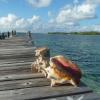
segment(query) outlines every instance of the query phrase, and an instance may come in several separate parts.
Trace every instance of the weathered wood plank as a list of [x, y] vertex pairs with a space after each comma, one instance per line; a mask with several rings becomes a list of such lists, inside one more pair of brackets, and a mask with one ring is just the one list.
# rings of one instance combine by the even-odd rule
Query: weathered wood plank
[[[27, 62], [26, 60], [26, 62], [12, 63], [7, 64], [9, 63], [7, 63], [0, 65], [0, 76], [4, 75], [15, 74], [20, 74], [24, 73], [28, 74], [26, 73], [31, 73], [31, 66], [32, 62]], [[36, 71], [37, 70], [32, 71], [35, 73]]]
[[31, 47], [31, 45], [25, 44], [20, 44], [12, 45], [6, 44], [8, 45], [4, 45], [0, 46], [0, 48], [5, 49], [11, 49], [12, 47], [12, 50], [14, 46], [16, 49], [20, 47], [22, 48], [23, 47]]
[[5, 58], [6, 59], [10, 57], [16, 57], [14, 56], [18, 57], [20, 56], [21, 57], [32, 57], [34, 54], [34, 48], [32, 49], [33, 48], [29, 49], [24, 50], [26, 49], [24, 48], [20, 49], [17, 49], [19, 50], [15, 49], [8, 50], [6, 49], [0, 50], [0, 59]]
[[25, 54], [21, 55], [18, 55], [14, 56], [16, 55], [12, 56], [7, 56], [3, 57], [5, 56], [0, 57], [0, 59], [4, 59], [2, 60], [7, 59], [14, 59], [18, 58], [16, 59], [21, 58], [29, 58], [30, 57], [31, 58], [33, 54], [29, 54], [23, 55]]
[[30, 74], [19, 74], [15, 75], [17, 74], [12, 74], [8, 75], [0, 76], [0, 82], [7, 81], [21, 80], [28, 79], [33, 79], [40, 78], [44, 78], [44, 75], [40, 73], [33, 73], [35, 74], [32, 73]]
[[[5, 64], [9, 64], [20, 63], [29, 62], [33, 62], [35, 60], [33, 56], [25, 57], [20, 57], [20, 56], [16, 58], [12, 58], [10, 57], [7, 59], [8, 58], [4, 59], [0, 59], [0, 66], [4, 65]], [[11, 58], [11, 59], [10, 60], [10, 58]]]
[[11, 37], [13, 38], [9, 38], [2, 40], [0, 40], [0, 44], [3, 43], [11, 43], [9, 42], [13, 43], [17, 43], [18, 41], [18, 43], [23, 42], [27, 42], [28, 40], [28, 38], [22, 37]]
[[32, 43], [30, 41], [29, 43], [29, 38], [25, 37], [15, 37], [7, 39], [4, 40], [0, 40], [0, 48], [6, 48], [4, 49], [13, 48], [16, 47], [14, 48], [25, 47], [32, 47]]
[[27, 41], [25, 42], [26, 41], [18, 42], [16, 40], [11, 42], [9, 40], [6, 44], [4, 41], [0, 41], [0, 47], [9, 46], [22, 46], [20, 45], [27, 46], [32, 46], [32, 44]]
[[76, 87], [74, 88], [69, 86], [68, 88], [68, 86], [56, 87], [51, 88], [50, 86], [46, 86], [42, 87], [39, 87], [27, 88], [15, 90], [1, 91], [0, 92], [0, 99], [3, 100], [34, 100], [32, 99], [37, 100], [43, 99], [56, 97], [63, 96], [74, 95], [88, 93], [92, 92], [89, 88], [85, 87], [79, 88], [80, 87]]
[[33, 57], [29, 57], [31, 58], [19, 58], [11, 59], [7, 60], [9, 59], [4, 59], [0, 60], [0, 68], [6, 64], [9, 64], [7, 65], [11, 64], [20, 63], [33, 62], [34, 61]]
[[[9, 68], [5, 70], [0, 70], [0, 76], [13, 74], [23, 74], [27, 73], [25, 74], [31, 73], [31, 68], [27, 66], [22, 66], [20, 67], [16, 68], [18, 67], [14, 68], [13, 67], [9, 69]], [[34, 73], [35, 73], [35, 72], [34, 71]]]
[[12, 81], [0, 82], [0, 91], [11, 90], [19, 89], [28, 88], [39, 87], [43, 86], [41, 87], [46, 86], [50, 85], [50, 81], [49, 83], [48, 79], [44, 78], [37, 78], [31, 79], [27, 78], [29, 79], [14, 80]]
[[[17, 52], [17, 51], [13, 53], [13, 52], [7, 54], [7, 53], [2, 54], [4, 53], [0, 54], [0, 57], [2, 60], [3, 56], [6, 60], [7, 56], [9, 60], [9, 57], [17, 56], [22, 58], [22, 56], [25, 57], [25, 56], [28, 57], [33, 57], [34, 55], [34, 49], [33, 51], [29, 51], [25, 52], [26, 51], [23, 52], [19, 51], [21, 52]], [[23, 49], [24, 49], [24, 48], [23, 47]]]
[[100, 96], [98, 94], [92, 93], [83, 93], [85, 94], [73, 95], [66, 96], [53, 98], [43, 99], [46, 100], [100, 100]]
[[16, 66], [21, 65], [29, 64], [31, 67], [31, 63], [33, 62], [24, 62], [24, 63], [19, 61], [18, 63], [11, 63], [7, 64], [9, 63], [5, 63], [1, 65], [0, 66], [0, 67], [11, 66], [15, 66], [18, 65]]
[[[25, 47], [15, 48], [13, 47], [12, 49], [8, 48], [10, 49], [6, 48], [7, 49], [2, 48], [0, 49], [0, 53], [6, 52], [13, 52], [20, 51], [20, 53], [22, 49], [22, 52], [29, 51], [31, 51], [35, 49], [35, 47]], [[3, 51], [4, 52], [2, 52], [2, 51]]]

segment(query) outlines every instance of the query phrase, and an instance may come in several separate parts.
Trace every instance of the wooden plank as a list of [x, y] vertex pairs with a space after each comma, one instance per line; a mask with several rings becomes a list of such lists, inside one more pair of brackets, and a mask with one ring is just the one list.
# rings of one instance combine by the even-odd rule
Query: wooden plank
[[28, 88], [29, 88], [33, 87], [31, 88], [35, 87], [39, 87], [43, 86], [41, 87], [50, 85], [50, 81], [49, 83], [48, 79], [44, 78], [33, 78], [35, 79], [31, 78], [32, 79], [29, 78], [27, 79], [16, 80], [10, 81], [6, 81], [0, 82], [0, 91], [14, 90], [17, 89], [21, 89], [25, 88], [23, 89]]
[[8, 63], [10, 64], [7, 63], [0, 65], [0, 67], [11, 66], [15, 66], [28, 64], [31, 66], [32, 62], [23, 62], [25, 63], [21, 62], [17, 62], [19, 63]]
[[32, 58], [34, 54], [35, 53], [22, 53], [16, 54], [16, 53], [12, 55], [7, 54], [9, 55], [5, 54], [7, 55], [0, 55], [0, 59], [4, 59], [2, 60], [6, 59], [10, 59], [23, 58]]
[[50, 86], [46, 86], [42, 87], [38, 87], [28, 88], [13, 90], [4, 91], [0, 91], [0, 99], [3, 100], [34, 100], [32, 99], [37, 100], [43, 99], [56, 97], [63, 96], [74, 95], [88, 93], [92, 92], [89, 88], [85, 87], [73, 87], [69, 86], [55, 87], [51, 88]]
[[4, 59], [0, 60], [0, 68], [6, 64], [9, 64], [7, 65], [11, 64], [20, 63], [33, 62], [34, 61], [33, 57], [29, 57], [31, 58], [19, 58], [11, 59], [7, 60], [9, 59]]
[[[12, 63], [7, 64], [9, 63], [7, 63], [0, 65], [0, 75], [4, 75], [15, 74], [27, 73], [31, 73], [31, 66], [32, 62], [27, 62], [26, 60], [26, 62]], [[34, 72], [35, 72], [35, 71], [34, 70]]]
[[27, 58], [32, 57], [33, 54], [25, 54], [27, 55], [22, 54], [24, 55], [18, 55], [14, 56], [16, 55], [12, 56], [3, 56], [1, 57], [0, 55], [0, 59], [4, 59], [2, 60], [7, 59], [16, 59], [17, 57], [17, 59], [21, 57], [22, 58]]
[[29, 39], [24, 37], [25, 38], [20, 37], [22, 38], [18, 37], [15, 37], [7, 39], [3, 40], [0, 40], [0, 47], [5, 47], [9, 48], [9, 46], [23, 46], [21, 45], [26, 46], [32, 46], [31, 42], [29, 42]]
[[[29, 66], [19, 66], [17, 69], [17, 65], [16, 67], [12, 68], [14, 67], [10, 68], [12, 67], [9, 68], [9, 66], [7, 70], [5, 66], [5, 70], [0, 70], [0, 76], [14, 74], [22, 74], [27, 73], [25, 74], [31, 73], [31, 67]], [[35, 72], [34, 71], [34, 73], [35, 73]]]
[[22, 58], [32, 58], [34, 55], [34, 47], [33, 49], [29, 49], [23, 50], [26, 48], [21, 48], [23, 49], [17, 49], [19, 50], [16, 49], [12, 50], [14, 49], [8, 50], [6, 49], [5, 51], [4, 49], [0, 51], [0, 59], [9, 59]]
[[30, 54], [34, 54], [34, 49], [23, 50], [26, 48], [22, 48], [24, 49], [17, 49], [19, 50], [16, 49], [12, 50], [14, 49], [9, 50], [5, 49], [7, 50], [4, 49], [0, 51], [0, 56], [8, 56], [13, 55], [11, 56], [16, 55], [14, 56], [19, 55], [20, 55], [20, 56], [24, 54], [24, 55], [27, 54], [25, 55]]
[[43, 99], [46, 100], [100, 100], [100, 96], [98, 94], [92, 93], [83, 93], [85, 94], [73, 95], [66, 96], [53, 98]]
[[18, 51], [22, 52], [20, 51], [21, 49], [23, 53], [23, 51], [31, 51], [35, 49], [35, 47], [21, 47], [19, 48], [11, 48], [13, 49], [8, 48], [10, 49], [6, 48], [7, 49], [2, 48], [0, 49], [0, 53], [3, 53], [3, 51], [6, 52], [14, 52]]
[[18, 42], [24, 42], [22, 41], [27, 42], [28, 40], [28, 38], [22, 37], [11, 37], [13, 38], [8, 38], [4, 40], [0, 40], [0, 44], [3, 43], [9, 43], [7, 42], [18, 43], [16, 42], [20, 43]]
[[21, 80], [28, 79], [33, 79], [40, 78], [44, 78], [44, 75], [40, 73], [33, 73], [35, 74], [32, 73], [30, 74], [19, 74], [15, 75], [17, 74], [12, 74], [8, 75], [0, 76], [0, 82], [7, 81]]

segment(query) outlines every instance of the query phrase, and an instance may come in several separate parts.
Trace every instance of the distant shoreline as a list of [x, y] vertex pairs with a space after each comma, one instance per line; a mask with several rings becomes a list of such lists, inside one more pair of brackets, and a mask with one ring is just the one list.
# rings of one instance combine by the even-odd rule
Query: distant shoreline
[[76, 35], [100, 35], [100, 32], [96, 32], [92, 31], [90, 32], [68, 32], [70, 33], [64, 32], [48, 32], [48, 34], [60, 34], [71, 35], [75, 34]]

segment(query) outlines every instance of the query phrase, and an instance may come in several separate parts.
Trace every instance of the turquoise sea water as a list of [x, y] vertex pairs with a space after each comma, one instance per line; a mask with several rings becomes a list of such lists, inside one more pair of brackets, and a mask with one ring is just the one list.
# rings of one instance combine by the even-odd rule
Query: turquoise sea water
[[78, 64], [81, 69], [83, 73], [83, 76], [82, 81], [95, 91], [99, 93], [100, 93], [100, 35], [61, 35], [53, 34], [55, 35], [47, 34], [33, 34], [33, 39], [35, 43], [36, 48], [37, 47], [41, 47], [46, 46], [50, 48], [51, 52], [51, 56], [59, 55], [59, 54], [63, 55]]

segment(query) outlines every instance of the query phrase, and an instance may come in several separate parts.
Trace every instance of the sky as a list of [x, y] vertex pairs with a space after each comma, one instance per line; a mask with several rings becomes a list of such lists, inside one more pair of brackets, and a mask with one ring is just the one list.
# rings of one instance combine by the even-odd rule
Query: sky
[[39, 33], [56, 32], [63, 32], [82, 31], [100, 31], [100, 12], [99, 14], [100, 8], [100, 0], [0, 0], [0, 31], [9, 31], [14, 30], [24, 32], [29, 31], [29, 30], [35, 33]]

